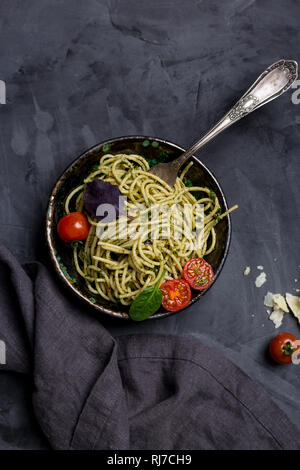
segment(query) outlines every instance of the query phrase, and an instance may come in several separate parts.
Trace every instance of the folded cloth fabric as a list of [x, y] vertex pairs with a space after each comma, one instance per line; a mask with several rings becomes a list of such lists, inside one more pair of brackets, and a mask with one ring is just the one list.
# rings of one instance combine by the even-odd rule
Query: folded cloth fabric
[[0, 246], [0, 339], [6, 343], [7, 360], [5, 365], [0, 365], [0, 370], [8, 370], [31, 375], [33, 380], [33, 407], [40, 425], [51, 446], [56, 449], [262, 449], [300, 449], [300, 433], [280, 409], [274, 404], [266, 393], [237, 367], [214, 351], [191, 338], [162, 335], [148, 335], [124, 336], [114, 339], [102, 326], [98, 319], [84, 311], [84, 307], [61, 292], [50, 272], [42, 265], [35, 263], [21, 267], [8, 250]]

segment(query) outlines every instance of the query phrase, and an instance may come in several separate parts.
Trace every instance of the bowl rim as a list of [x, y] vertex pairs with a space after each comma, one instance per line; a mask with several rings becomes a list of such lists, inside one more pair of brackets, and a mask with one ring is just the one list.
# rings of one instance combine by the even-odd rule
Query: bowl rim
[[[54, 245], [54, 239], [52, 230], [51, 230], [55, 207], [54, 202], [55, 196], [63, 181], [64, 176], [70, 171], [77, 162], [84, 159], [88, 154], [101, 148], [105, 145], [124, 140], [154, 140], [158, 142], [174, 148], [183, 152], [185, 149], [170, 141], [156, 137], [140, 135], [130, 135], [126, 136], [122, 136], [106, 140], [96, 144], [86, 150], [73, 160], [64, 170], [60, 175], [53, 186], [48, 201], [46, 212], [46, 231], [45, 229], [47, 247], [53, 265], [57, 274], [64, 284], [70, 290], [83, 302], [102, 314], [108, 315], [112, 318], [130, 321], [134, 321], [124, 312], [115, 312], [107, 307], [92, 302], [91, 300], [78, 290], [73, 285], [63, 272], [55, 253], [56, 249]], [[173, 312], [161, 312], [147, 318], [146, 320], [156, 320], [170, 316], [183, 311], [188, 308], [200, 299], [213, 286], [220, 274], [227, 258], [231, 241], [232, 228], [230, 214], [227, 214], [226, 218], [228, 226], [226, 241], [223, 256], [219, 265], [214, 274], [214, 279], [211, 285], [205, 291], [200, 291], [196, 297], [192, 298], [189, 304], [183, 309]], [[208, 169], [204, 163], [192, 154], [191, 159], [202, 166], [213, 180], [220, 192], [225, 209], [228, 210], [227, 202], [222, 188], [212, 171]]]

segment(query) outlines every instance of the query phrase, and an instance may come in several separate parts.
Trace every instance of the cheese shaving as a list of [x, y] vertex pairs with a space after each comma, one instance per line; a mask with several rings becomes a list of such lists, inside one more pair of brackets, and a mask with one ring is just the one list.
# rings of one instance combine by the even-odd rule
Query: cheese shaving
[[255, 283], [256, 287], [259, 288], [266, 282], [266, 274], [267, 273], [263, 272], [256, 278]]
[[273, 299], [274, 305], [274, 309], [279, 309], [283, 311], [284, 312], [288, 312], [289, 310], [286, 302], [284, 297], [282, 295], [278, 294], [274, 294]]
[[293, 294], [286, 293], [286, 300], [292, 312], [297, 319], [300, 324], [300, 297], [292, 295]]
[[244, 273], [244, 276], [250, 275], [249, 274], [251, 270], [251, 269], [248, 265], [244, 270], [243, 275]]
[[270, 292], [268, 292], [265, 297], [264, 300], [264, 305], [268, 307], [273, 307], [274, 303], [273, 305], [273, 298], [274, 294]]
[[280, 309], [276, 310], [273, 310], [269, 317], [270, 320], [274, 323], [275, 327], [275, 328], [279, 328], [281, 326], [284, 314], [285, 313], [281, 310]]
[[272, 307], [272, 311], [271, 312], [268, 308], [267, 312], [269, 316], [269, 319], [274, 323], [275, 327], [275, 328], [279, 328], [281, 326], [283, 318], [285, 312], [288, 312], [288, 307], [286, 303], [285, 298], [280, 294], [273, 294], [272, 292], [268, 292], [265, 297], [264, 300], [264, 305], [268, 307]]

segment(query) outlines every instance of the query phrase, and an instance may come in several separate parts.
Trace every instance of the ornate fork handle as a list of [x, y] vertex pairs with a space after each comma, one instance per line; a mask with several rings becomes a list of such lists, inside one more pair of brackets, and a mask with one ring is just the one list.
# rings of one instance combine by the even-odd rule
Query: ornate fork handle
[[259, 103], [259, 99], [254, 95], [250, 94], [246, 94], [248, 95], [240, 99], [236, 105], [229, 111], [228, 116], [231, 121], [236, 121], [240, 119], [251, 112], [257, 107]]
[[287, 90], [297, 78], [298, 74], [298, 65], [296, 61], [290, 60], [280, 60], [269, 67], [264, 71], [240, 99], [225, 116], [198, 141], [178, 158], [172, 162], [178, 171], [186, 160], [198, 150], [221, 132], [245, 116], [272, 100], [279, 96]]

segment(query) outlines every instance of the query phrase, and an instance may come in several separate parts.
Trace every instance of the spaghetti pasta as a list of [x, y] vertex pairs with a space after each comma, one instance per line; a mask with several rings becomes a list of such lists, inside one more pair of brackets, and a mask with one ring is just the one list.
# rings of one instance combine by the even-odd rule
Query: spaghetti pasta
[[[73, 189], [65, 201], [65, 212], [69, 214], [72, 206], [77, 211], [84, 211], [84, 193], [86, 184], [99, 179], [118, 186], [120, 191], [126, 198], [127, 214], [112, 222], [99, 221], [87, 214], [90, 225], [89, 235], [83, 244], [73, 243], [74, 262], [78, 274], [83, 277], [90, 292], [112, 302], [117, 302], [129, 306], [145, 287], [153, 286], [166, 269], [164, 280], [181, 277], [182, 268], [189, 258], [203, 257], [214, 250], [216, 243], [215, 224], [238, 206], [222, 213], [217, 196], [209, 188], [195, 186], [187, 187], [184, 183], [185, 176], [194, 162], [188, 164], [177, 179], [173, 189], [156, 176], [149, 173], [149, 164], [142, 156], [133, 154], [105, 154], [101, 159], [97, 168], [88, 175], [83, 184]], [[165, 216], [155, 209], [166, 207], [170, 210]], [[203, 206], [202, 217], [197, 210], [198, 206]], [[201, 221], [201, 231], [194, 230]], [[182, 225], [183, 208], [185, 220]], [[116, 236], [116, 224], [118, 229], [118, 236]], [[197, 199], [194, 194], [200, 195]]]

